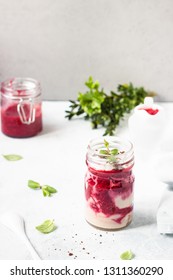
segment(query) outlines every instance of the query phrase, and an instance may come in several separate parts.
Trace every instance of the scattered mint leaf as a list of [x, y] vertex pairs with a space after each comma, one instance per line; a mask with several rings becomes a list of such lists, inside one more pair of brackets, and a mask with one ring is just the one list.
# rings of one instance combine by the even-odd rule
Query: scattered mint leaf
[[42, 185], [42, 191], [44, 196], [51, 196], [51, 194], [53, 194], [57, 192], [58, 191], [54, 188], [48, 185], [44, 185], [43, 187]]
[[54, 188], [48, 185], [45, 185], [41, 188], [45, 188], [50, 194], [55, 193], [58, 191]]
[[42, 192], [44, 197], [49, 196], [50, 196], [50, 194], [48, 190], [45, 190], [47, 189], [42, 187]]
[[39, 183], [32, 180], [28, 180], [28, 187], [29, 187], [33, 189], [41, 189], [41, 187]]
[[54, 188], [48, 185], [43, 185], [42, 187], [39, 183], [32, 180], [28, 180], [28, 187], [29, 187], [33, 189], [41, 189], [43, 194], [43, 196], [51, 196], [51, 194], [53, 194], [57, 192], [58, 191]]
[[130, 260], [134, 258], [134, 255], [131, 250], [129, 250], [124, 252], [120, 255], [120, 258], [123, 260]]
[[15, 154], [8, 154], [6, 155], [2, 155], [6, 160], [11, 161], [17, 161], [23, 159], [23, 157], [19, 155]]
[[44, 234], [47, 234], [52, 232], [57, 229], [57, 227], [54, 223], [54, 220], [45, 220], [41, 225], [37, 226], [36, 227], [37, 230]]

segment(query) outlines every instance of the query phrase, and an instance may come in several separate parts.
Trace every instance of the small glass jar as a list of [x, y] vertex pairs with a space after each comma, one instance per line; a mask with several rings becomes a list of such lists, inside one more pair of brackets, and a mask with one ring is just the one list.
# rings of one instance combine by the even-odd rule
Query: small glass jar
[[91, 224], [99, 228], [113, 230], [125, 227], [132, 221], [133, 205], [133, 198], [134, 176], [132, 172], [132, 169], [134, 165], [134, 158], [133, 147], [130, 142], [117, 137], [110, 136], [108, 137], [95, 139], [90, 142], [88, 146], [86, 158], [86, 162], [88, 169], [85, 178], [85, 187], [86, 209], [85, 218]]
[[34, 79], [28, 78], [14, 78], [9, 80], [8, 80], [1, 83], [1, 129], [4, 134], [11, 137], [22, 138], [34, 136], [42, 130], [42, 123], [41, 94], [41, 90], [40, 83]]

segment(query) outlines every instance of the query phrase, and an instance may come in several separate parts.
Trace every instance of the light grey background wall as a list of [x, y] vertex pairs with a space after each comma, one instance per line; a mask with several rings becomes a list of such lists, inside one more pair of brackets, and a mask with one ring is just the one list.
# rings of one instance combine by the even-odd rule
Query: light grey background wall
[[59, 100], [76, 99], [78, 91], [84, 91], [84, 81], [91, 75], [100, 82], [106, 90], [114, 90], [119, 83], [133, 82], [137, 86], [143, 86], [158, 93], [158, 100], [173, 100], [173, 0], [28, 0], [0, 0], [0, 81], [16, 76], [28, 76], [38, 79], [42, 85], [44, 99], [55, 99]]

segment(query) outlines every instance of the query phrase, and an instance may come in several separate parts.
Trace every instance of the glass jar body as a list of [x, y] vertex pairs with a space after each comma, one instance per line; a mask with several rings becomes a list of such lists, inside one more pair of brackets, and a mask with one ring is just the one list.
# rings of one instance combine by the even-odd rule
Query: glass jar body
[[42, 108], [41, 93], [40, 84], [36, 80], [28, 78], [14, 78], [6, 81], [1, 84], [1, 129], [4, 134], [11, 137], [22, 138], [34, 136], [42, 130]]
[[[94, 156], [89, 156], [90, 150], [89, 147], [87, 155], [87, 167], [88, 167], [85, 178], [85, 185], [86, 211], [86, 220], [91, 224], [97, 227], [105, 229], [113, 229], [111, 230], [119, 229], [125, 227], [132, 221], [133, 209], [133, 200], [134, 180], [134, 176], [132, 171], [133, 165], [133, 154], [132, 150], [129, 158], [125, 155], [129, 152], [124, 150], [122, 160], [110, 163], [108, 157], [100, 159], [96, 155], [96, 159], [93, 160]], [[119, 138], [112, 137], [111, 141], [113, 148], [117, 147], [116, 142], [119, 141], [118, 147], [120, 148], [122, 140]], [[97, 149], [100, 144], [96, 145]], [[123, 154], [120, 154], [121, 159]], [[129, 142], [129, 148], [131, 145]]]

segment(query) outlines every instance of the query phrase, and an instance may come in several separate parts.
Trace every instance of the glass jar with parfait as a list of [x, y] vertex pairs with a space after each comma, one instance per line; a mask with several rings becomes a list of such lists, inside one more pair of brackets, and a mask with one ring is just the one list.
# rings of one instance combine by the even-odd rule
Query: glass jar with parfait
[[100, 228], [113, 230], [125, 227], [132, 221], [133, 207], [134, 174], [133, 173], [134, 159], [133, 146], [131, 142], [114, 136], [104, 138], [100, 138], [91, 140], [88, 146], [86, 158], [87, 170], [85, 178], [85, 189], [86, 207], [85, 216], [87, 221], [94, 226]]

